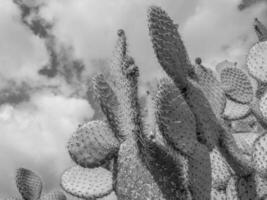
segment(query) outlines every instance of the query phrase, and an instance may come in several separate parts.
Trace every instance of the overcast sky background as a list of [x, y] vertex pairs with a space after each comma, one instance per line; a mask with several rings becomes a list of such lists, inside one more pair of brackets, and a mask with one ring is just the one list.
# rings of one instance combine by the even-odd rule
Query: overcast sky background
[[196, 57], [201, 57], [205, 66], [212, 68], [218, 63], [226, 59], [237, 62], [242, 66], [245, 62], [246, 54], [250, 46], [258, 40], [253, 29], [253, 20], [256, 16], [267, 26], [267, 8], [264, 2], [253, 5], [241, 11], [237, 8], [241, 0], [111, 0], [1, 0], [0, 5], [0, 164], [0, 194], [9, 195], [17, 195], [14, 176], [16, 167], [25, 167], [38, 172], [45, 182], [44, 190], [47, 191], [59, 186], [60, 173], [73, 164], [70, 159], [65, 148], [66, 142], [79, 123], [95, 118], [94, 114], [99, 113], [92, 101], [89, 103], [87, 99], [91, 99], [90, 93], [86, 94], [88, 78], [94, 73], [102, 69], [105, 64], [104, 60], [111, 57], [113, 47], [115, 43], [117, 29], [125, 29], [128, 39], [130, 53], [134, 58], [141, 71], [141, 85], [161, 75], [162, 71], [154, 55], [148, 32], [146, 18], [146, 11], [149, 5], [158, 5], [165, 9], [173, 19], [179, 25], [179, 29], [192, 60]]

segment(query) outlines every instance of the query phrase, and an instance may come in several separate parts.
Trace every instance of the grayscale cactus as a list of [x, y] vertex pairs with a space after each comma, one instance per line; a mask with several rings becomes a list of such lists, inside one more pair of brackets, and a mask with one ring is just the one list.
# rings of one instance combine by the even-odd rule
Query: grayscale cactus
[[[94, 95], [106, 118], [102, 121], [92, 121], [80, 126], [70, 139], [67, 146], [70, 156], [77, 165], [66, 170], [61, 177], [61, 186], [66, 192], [80, 198], [89, 199], [109, 199], [132, 200], [153, 199], [170, 200], [174, 199], [189, 200], [213, 200], [222, 199], [229, 200], [264, 199], [267, 195], [267, 138], [264, 130], [267, 124], [267, 97], [263, 86], [267, 81], [265, 73], [266, 63], [266, 42], [259, 36], [260, 42], [251, 48], [247, 57], [247, 71], [238, 67], [237, 63], [223, 61], [216, 66], [217, 74], [203, 66], [200, 58], [196, 58], [196, 63], [192, 64], [177, 28], [170, 17], [159, 7], [153, 6], [148, 9], [148, 28], [154, 50], [159, 63], [166, 73], [166, 77], [162, 78], [148, 95], [147, 106], [145, 115], [141, 110], [138, 94], [138, 82], [139, 70], [128, 51], [126, 33], [122, 30], [118, 30], [118, 37], [109, 71], [107, 76], [100, 74], [93, 78]], [[257, 34], [262, 33], [264, 29], [257, 20], [255, 28]], [[255, 92], [251, 81], [252, 77], [260, 83]], [[264, 91], [260, 97], [258, 90]]]

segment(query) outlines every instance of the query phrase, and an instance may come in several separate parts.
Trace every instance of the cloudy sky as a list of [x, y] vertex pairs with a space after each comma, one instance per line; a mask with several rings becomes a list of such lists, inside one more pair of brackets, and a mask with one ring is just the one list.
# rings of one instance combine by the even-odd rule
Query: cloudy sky
[[[196, 57], [201, 57], [207, 67], [214, 68], [217, 63], [226, 59], [237, 62], [241, 67], [245, 62], [246, 53], [251, 45], [257, 41], [253, 28], [253, 20], [256, 16], [267, 26], [267, 7], [263, 0], [240, 11], [238, 7], [240, 0], [135, 0], [128, 1], [119, 0], [1, 0], [0, 5], [0, 161], [0, 194], [9, 195], [17, 195], [14, 178], [15, 169], [22, 166], [38, 172], [45, 182], [45, 190], [49, 190], [58, 186], [60, 174], [72, 164], [65, 148], [66, 142], [79, 123], [98, 117], [99, 111], [92, 100], [91, 93], [87, 92], [88, 80], [95, 72], [102, 70], [111, 56], [116, 37], [117, 29], [124, 28], [128, 37], [129, 49], [141, 71], [141, 85], [163, 74], [156, 60], [148, 34], [146, 18], [146, 11], [149, 5], [158, 5], [165, 9], [178, 25], [179, 29], [192, 60]], [[244, 4], [250, 1], [244, 0]]]

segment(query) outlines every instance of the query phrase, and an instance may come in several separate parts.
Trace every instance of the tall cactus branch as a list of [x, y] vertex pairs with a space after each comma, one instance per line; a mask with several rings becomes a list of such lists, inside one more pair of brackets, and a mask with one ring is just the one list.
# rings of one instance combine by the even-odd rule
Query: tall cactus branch
[[[244, 170], [236, 172], [246, 174], [251, 173], [251, 162], [246, 162], [246, 158], [242, 155], [242, 151], [233, 143], [228, 141], [229, 137], [231, 137], [216, 119], [208, 101], [198, 83], [190, 78], [188, 73], [191, 70], [186, 70], [190, 64], [190, 63], [184, 61], [185, 58], [188, 58], [187, 53], [177, 29], [174, 29], [175, 26], [169, 16], [162, 10], [158, 7], [153, 6], [149, 10], [148, 21], [149, 19], [149, 31], [151, 36], [154, 49], [160, 63], [165, 72], [169, 75], [180, 90], [195, 116], [197, 123], [197, 130], [199, 134], [201, 142], [205, 144], [212, 150], [215, 146], [219, 144], [219, 139], [228, 139], [223, 143], [224, 147], [228, 149], [227, 153], [229, 153], [231, 158], [236, 158], [235, 153], [238, 152], [241, 157], [237, 160], [236, 164], [240, 165], [240, 169]], [[226, 133], [227, 137], [220, 137]]]

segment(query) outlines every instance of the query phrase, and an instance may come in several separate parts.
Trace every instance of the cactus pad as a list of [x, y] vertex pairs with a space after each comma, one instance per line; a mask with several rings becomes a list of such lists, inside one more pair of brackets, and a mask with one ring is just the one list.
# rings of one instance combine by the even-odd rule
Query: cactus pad
[[233, 100], [242, 103], [248, 103], [252, 101], [253, 97], [253, 88], [251, 83], [247, 75], [240, 69], [236, 67], [227, 67], [229, 68], [225, 68], [221, 71], [220, 78], [221, 82], [225, 91], [226, 95]]
[[241, 104], [236, 102], [229, 99], [227, 99], [226, 104], [223, 115], [222, 115], [224, 119], [231, 120], [236, 120], [241, 119], [249, 115], [250, 111], [250, 106], [246, 104]]
[[231, 176], [231, 169], [229, 165], [223, 156], [222, 156], [217, 147], [215, 147], [210, 153], [211, 166], [212, 178], [212, 187], [219, 190], [225, 190], [228, 182]]
[[61, 185], [64, 190], [68, 193], [80, 198], [93, 198], [102, 197], [108, 194], [112, 191], [112, 186], [113, 182], [112, 177], [112, 173], [109, 171], [105, 169], [100, 167], [98, 168], [92, 168], [92, 169], [80, 167], [81, 166], [75, 166], [71, 168], [70, 168], [64, 172], [61, 178]]
[[263, 82], [267, 82], [267, 56], [266, 58], [267, 52], [267, 41], [263, 41], [263, 42], [256, 43], [249, 51], [249, 53], [247, 59], [247, 63], [248, 69], [250, 74], [258, 80]]
[[154, 101], [156, 112], [156, 120], [162, 135], [164, 136], [168, 143], [172, 144], [178, 150], [186, 154], [193, 154], [197, 140], [196, 133], [196, 128], [195, 119], [190, 109], [179, 90], [174, 84], [171, 79], [164, 79], [160, 81], [158, 87], [158, 91], [156, 97], [155, 96]]
[[225, 191], [223, 190], [217, 190], [213, 188], [212, 187], [211, 196], [210, 200], [227, 200]]
[[24, 168], [18, 168], [16, 172], [16, 183], [18, 190], [23, 198], [26, 200], [35, 200], [39, 199], [42, 191], [42, 181], [40, 177], [32, 171]]
[[109, 127], [107, 123], [100, 121], [91, 121], [79, 127], [77, 131], [72, 135], [68, 142], [67, 148], [72, 159], [78, 164], [84, 167], [92, 167], [99, 166], [114, 156], [117, 151], [119, 147], [119, 143], [117, 139], [112, 131]]
[[254, 143], [253, 148], [253, 155], [252, 153], [253, 164], [257, 172], [259, 172], [262, 176], [267, 177], [267, 135], [265, 132], [265, 134], [260, 136]]
[[209, 148], [211, 151], [216, 144], [220, 135], [221, 130], [221, 126], [217, 120], [215, 115], [211, 108], [211, 107], [204, 94], [200, 85], [194, 81], [190, 80], [187, 91], [186, 90], [185, 98], [193, 113], [194, 113], [197, 126], [197, 135], [199, 140]]
[[197, 143], [195, 151], [193, 155], [188, 158], [188, 162], [189, 168], [188, 168], [190, 188], [192, 192], [193, 199], [208, 199], [210, 198], [211, 190], [212, 179], [211, 174], [211, 162], [209, 154], [209, 152], [206, 146], [200, 143]]
[[191, 65], [184, 45], [178, 32], [177, 28], [171, 19], [165, 11], [158, 7], [152, 6], [148, 11], [148, 21], [149, 31], [151, 38], [154, 50], [159, 62], [165, 71], [172, 76], [171, 78], [178, 80], [182, 85], [180, 86], [184, 88], [186, 80], [185, 79], [189, 72], [193, 70]]
[[197, 75], [198, 81], [201, 87], [203, 92], [210, 104], [213, 111], [217, 118], [220, 118], [224, 110], [226, 102], [226, 97], [225, 97], [223, 89], [222, 90], [221, 85], [216, 78], [213, 73], [210, 69], [207, 69], [200, 65], [196, 65], [198, 66], [195, 66], [195, 71]]
[[50, 192], [44, 195], [39, 199], [41, 200], [65, 200], [67, 199], [64, 193], [60, 191], [53, 191], [51, 192]]
[[93, 85], [95, 98], [96, 98], [100, 105], [102, 110], [106, 117], [109, 123], [111, 128], [116, 136], [117, 134], [119, 139], [120, 138], [119, 121], [117, 117], [118, 108], [118, 104], [119, 104], [116, 96], [113, 91], [109, 85], [105, 80], [105, 79], [104, 75], [100, 74], [93, 78]]
[[256, 190], [259, 198], [265, 199], [263, 197], [267, 195], [267, 178], [264, 178], [260, 176], [260, 175], [256, 173], [254, 177], [256, 186]]

